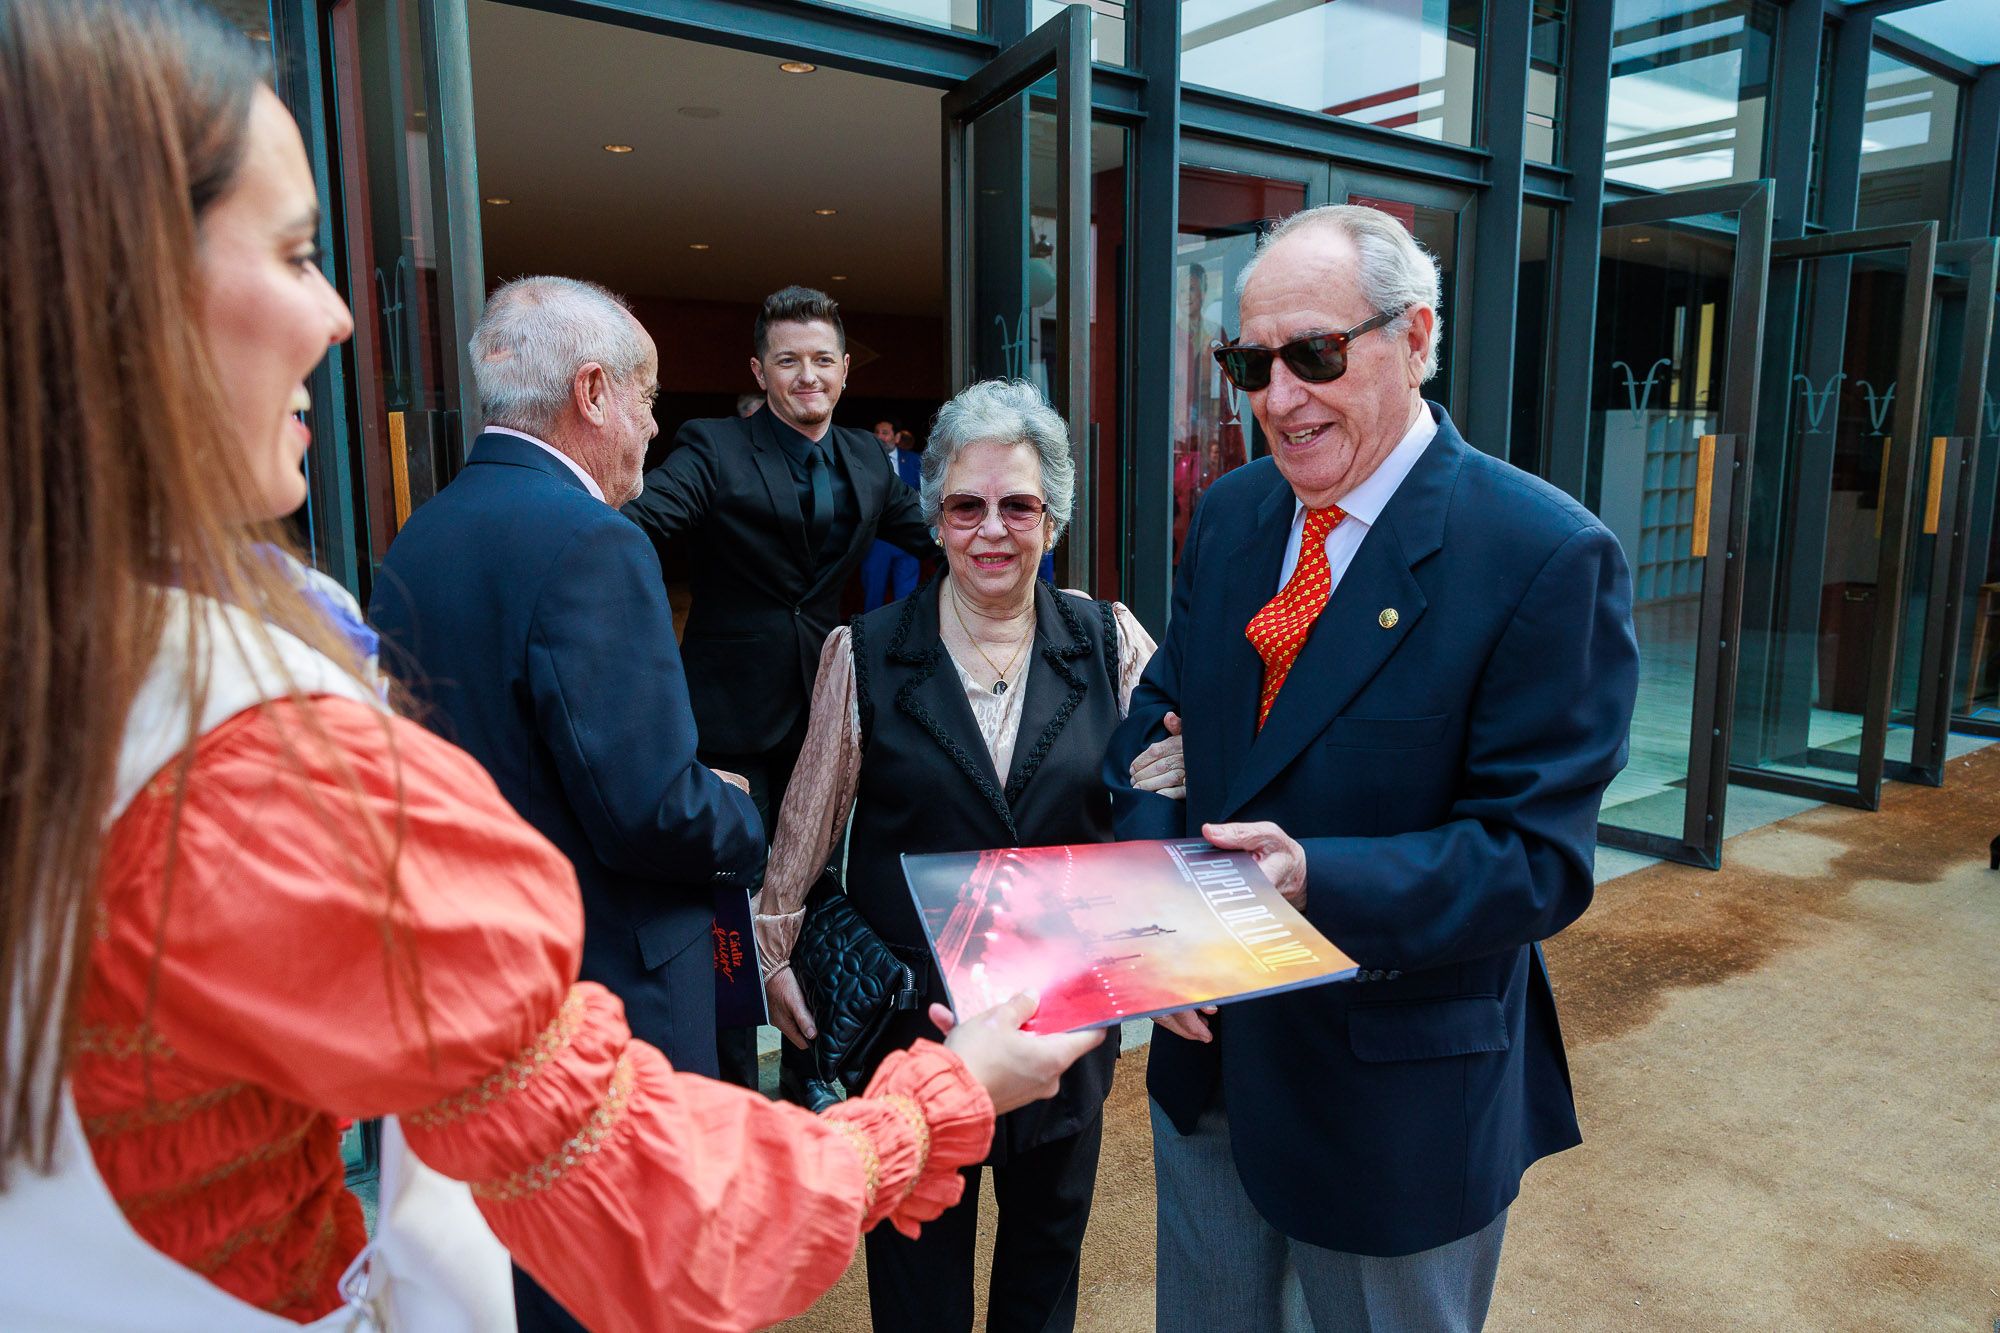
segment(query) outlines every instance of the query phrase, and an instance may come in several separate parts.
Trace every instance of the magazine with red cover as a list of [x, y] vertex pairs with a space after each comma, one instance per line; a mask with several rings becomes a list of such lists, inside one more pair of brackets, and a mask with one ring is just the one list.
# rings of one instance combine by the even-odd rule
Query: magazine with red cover
[[1223, 851], [1194, 839], [903, 855], [903, 869], [956, 1013], [975, 1014], [1027, 989], [1039, 993], [1041, 1007], [1025, 1027], [1036, 1032], [1076, 1031], [1193, 1007], [1261, 996], [1350, 977], [1357, 967], [1284, 900], [1246, 852]]

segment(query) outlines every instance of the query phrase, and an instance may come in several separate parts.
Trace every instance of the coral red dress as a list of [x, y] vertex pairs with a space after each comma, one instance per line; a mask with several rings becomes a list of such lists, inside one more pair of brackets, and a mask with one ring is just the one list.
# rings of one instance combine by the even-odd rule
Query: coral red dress
[[954, 1055], [933, 1044], [890, 1058], [865, 1096], [820, 1116], [673, 1069], [628, 1031], [617, 998], [577, 979], [583, 919], [574, 875], [561, 854], [515, 815], [474, 760], [421, 728], [346, 698], [260, 704], [206, 731], [184, 776], [171, 764], [141, 790], [110, 829], [71, 1088], [99, 1171], [132, 1227], [156, 1249], [244, 1300], [304, 1323], [339, 1307], [338, 1278], [365, 1242], [361, 1207], [344, 1186], [338, 1140], [347, 1119], [398, 1114], [411, 1148], [432, 1168], [469, 1184], [482, 1214], [515, 1259], [593, 1329], [737, 1329], [765, 1325], [801, 1311], [842, 1274], [863, 1231], [885, 1219], [909, 1235], [960, 1197], [958, 1169], [985, 1156], [994, 1122], [991, 1102]]

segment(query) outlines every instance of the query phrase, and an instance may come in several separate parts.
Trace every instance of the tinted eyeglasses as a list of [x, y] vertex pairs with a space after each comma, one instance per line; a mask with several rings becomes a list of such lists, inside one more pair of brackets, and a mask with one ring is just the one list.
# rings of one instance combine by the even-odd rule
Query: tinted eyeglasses
[[[954, 493], [943, 498], [940, 508], [943, 521], [954, 529], [970, 530], [983, 526], [990, 506], [988, 497], [966, 493]], [[1046, 507], [1042, 497], [1024, 493], [1006, 495], [993, 501], [1005, 526], [1016, 531], [1026, 531], [1039, 525], [1044, 518]]]
[[1295, 340], [1275, 349], [1249, 345], [1230, 344], [1212, 349], [1224, 374], [1236, 388], [1249, 392], [1261, 391], [1269, 386], [1274, 358], [1281, 358], [1298, 378], [1314, 385], [1338, 380], [1346, 370], [1348, 344], [1363, 334], [1389, 324], [1403, 312], [1380, 313], [1344, 331], [1318, 334]]

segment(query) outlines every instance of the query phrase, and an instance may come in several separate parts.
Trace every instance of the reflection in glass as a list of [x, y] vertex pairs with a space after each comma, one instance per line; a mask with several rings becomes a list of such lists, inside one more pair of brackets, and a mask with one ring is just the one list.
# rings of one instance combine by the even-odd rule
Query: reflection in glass
[[1952, 154], [1958, 115], [1959, 91], [1953, 83], [1876, 49], [1870, 53], [1866, 109], [1863, 132], [1857, 224], [1862, 227], [1926, 220], [1943, 220], [1947, 217], [1952, 170]]
[[[1114, 66], [1125, 66], [1129, 63], [1127, 9], [1126, 0], [1088, 0], [1092, 11], [1091, 34], [1091, 58], [1093, 62]], [[1038, 28], [1057, 15], [1074, 0], [1031, 0], [1031, 28]]]
[[1778, 8], [1767, 0], [1616, 0], [1607, 138], [1607, 179], [1630, 185], [1663, 190], [1759, 178], [1763, 173], [1768, 97]]
[[1535, 0], [1531, 17], [1530, 46], [1524, 150], [1528, 161], [1557, 163], [1560, 150], [1560, 121], [1567, 36], [1567, 0]]
[[1216, 343], [1234, 337], [1239, 330], [1236, 282], [1266, 226], [1306, 206], [1305, 186], [1300, 183], [1183, 166], [1180, 176], [1180, 211], [1174, 279], [1175, 319], [1171, 334], [1173, 413], [1173, 544], [1176, 562], [1196, 505], [1217, 476], [1243, 463], [1253, 450], [1255, 430], [1247, 399], [1226, 382], [1209, 351]]
[[1596, 365], [1592, 386], [1586, 500], [1619, 540], [1632, 571], [1634, 627], [1641, 651], [1640, 681], [1627, 765], [1604, 797], [1602, 822], [1680, 840], [1689, 803], [1707, 796], [1687, 789], [1704, 570], [1708, 555], [1696, 538], [1701, 496], [1703, 437], [1719, 433], [1728, 357], [1727, 326], [1736, 246], [1718, 218], [1711, 226], [1651, 223], [1606, 227], [1601, 240]]
[[[1732, 762], [1849, 785], [1856, 783], [1878, 617], [1886, 614], [1878, 585], [1885, 507], [1901, 499], [1884, 494], [1896, 397], [1906, 266], [1898, 255], [1878, 254], [1801, 262], [1800, 300], [1787, 376], [1768, 391], [1784, 394], [1784, 429], [1777, 439], [1761, 439], [1757, 485], [1770, 482], [1778, 510], [1750, 527], [1745, 606], [1760, 608], [1742, 627], [1746, 668]], [[1892, 725], [1889, 752], [1908, 754], [1908, 738], [1898, 741]]]
[[1477, 77], [1483, 5], [1477, 0], [1181, 0], [1182, 82], [1462, 145], [1476, 145]]
[[837, 0], [843, 7], [891, 16], [930, 26], [964, 32], [983, 32], [980, 0]]

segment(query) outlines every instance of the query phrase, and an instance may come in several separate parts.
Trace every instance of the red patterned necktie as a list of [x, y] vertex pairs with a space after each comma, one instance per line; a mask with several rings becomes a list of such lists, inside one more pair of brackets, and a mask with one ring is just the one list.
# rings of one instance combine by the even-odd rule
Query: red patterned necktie
[[1346, 515], [1338, 506], [1307, 511], [1295, 570], [1281, 591], [1252, 618], [1244, 633], [1263, 661], [1264, 669], [1257, 721], [1259, 732], [1266, 722], [1275, 700], [1314, 623], [1328, 600], [1331, 583], [1326, 541], [1331, 531]]

